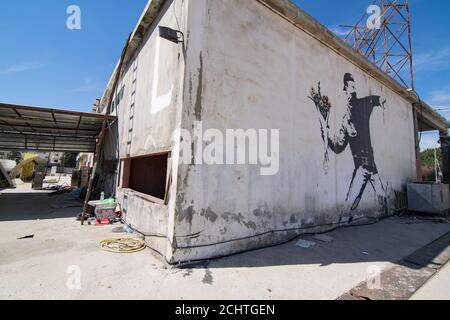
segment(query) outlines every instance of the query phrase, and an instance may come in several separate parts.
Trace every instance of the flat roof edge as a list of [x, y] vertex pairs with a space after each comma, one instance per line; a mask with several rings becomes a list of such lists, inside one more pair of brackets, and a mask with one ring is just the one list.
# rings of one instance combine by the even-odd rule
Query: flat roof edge
[[[427, 118], [436, 129], [440, 131], [447, 131], [450, 127], [450, 123], [415, 94], [409, 91], [395, 80], [381, 71], [378, 67], [355, 51], [351, 46], [289, 0], [255, 0], [257, 1], [305, 32], [331, 49], [377, 80], [414, 105], [423, 108], [422, 113], [427, 115]], [[146, 33], [157, 17], [162, 7], [167, 0], [149, 0], [138, 22], [135, 27], [128, 43], [128, 50], [125, 58], [125, 62], [129, 61], [139, 47]], [[112, 89], [115, 76], [118, 72], [119, 62], [118, 62], [113, 72], [107, 87], [102, 97], [101, 105], [104, 112], [108, 97]]]
[[255, 0], [285, 19], [328, 47], [383, 84], [413, 104], [422, 107], [428, 119], [437, 130], [446, 132], [450, 127], [450, 122], [448, 121], [412, 92], [409, 91], [395, 80], [383, 72], [374, 64], [362, 56], [343, 40], [301, 9], [295, 4], [288, 0]]
[[[129, 41], [124, 45], [129, 47], [128, 48], [126, 55], [124, 59], [125, 64], [132, 58], [136, 51], [140, 46], [148, 30], [151, 26], [157, 17], [162, 7], [167, 0], [149, 0], [140, 17], [130, 37]], [[120, 58], [116, 65], [105, 90], [102, 96], [100, 104], [102, 112], [106, 110], [106, 104], [110, 102], [107, 100], [110, 94], [113, 89], [114, 82], [120, 63]]]

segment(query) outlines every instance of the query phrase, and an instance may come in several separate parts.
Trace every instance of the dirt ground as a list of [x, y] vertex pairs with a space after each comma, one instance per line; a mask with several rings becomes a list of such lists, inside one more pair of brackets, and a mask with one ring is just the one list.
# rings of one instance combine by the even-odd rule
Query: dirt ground
[[[308, 249], [297, 247], [295, 241], [284, 245], [260, 250], [208, 262], [202, 265], [186, 269], [170, 268], [150, 249], [134, 254], [116, 254], [102, 251], [98, 246], [101, 240], [125, 235], [112, 233], [113, 226], [82, 226], [74, 219], [82, 208], [51, 209], [50, 205], [52, 200], [47, 193], [30, 191], [29, 185], [21, 185], [18, 189], [0, 191], [0, 299], [335, 299], [366, 279], [371, 267], [377, 266], [383, 269], [391, 267], [399, 260], [450, 231], [450, 224], [391, 218], [375, 225], [342, 229], [329, 233], [334, 239], [332, 243], [316, 242], [315, 246]], [[79, 276], [79, 287], [73, 285], [74, 276]], [[17, 240], [26, 235], [35, 235], [32, 239]]]

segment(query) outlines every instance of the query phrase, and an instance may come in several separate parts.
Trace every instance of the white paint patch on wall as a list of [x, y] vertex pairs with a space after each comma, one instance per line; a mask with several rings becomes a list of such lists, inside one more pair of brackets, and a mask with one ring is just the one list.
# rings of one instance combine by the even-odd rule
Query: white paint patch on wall
[[170, 88], [167, 94], [158, 95], [159, 81], [159, 76], [160, 72], [159, 69], [160, 65], [161, 39], [158, 34], [156, 41], [154, 69], [153, 84], [152, 93], [151, 110], [151, 114], [155, 114], [161, 111], [167, 107], [171, 104], [174, 86], [173, 83]]

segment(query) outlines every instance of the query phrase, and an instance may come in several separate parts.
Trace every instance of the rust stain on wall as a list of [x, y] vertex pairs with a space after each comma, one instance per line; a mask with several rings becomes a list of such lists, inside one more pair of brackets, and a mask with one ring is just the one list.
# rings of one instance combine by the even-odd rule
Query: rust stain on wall
[[203, 83], [203, 60], [202, 51], [200, 54], [200, 67], [198, 70], [199, 73], [198, 78], [198, 83], [196, 99], [195, 108], [194, 106], [195, 117], [197, 121], [200, 121], [202, 117], [202, 103]]

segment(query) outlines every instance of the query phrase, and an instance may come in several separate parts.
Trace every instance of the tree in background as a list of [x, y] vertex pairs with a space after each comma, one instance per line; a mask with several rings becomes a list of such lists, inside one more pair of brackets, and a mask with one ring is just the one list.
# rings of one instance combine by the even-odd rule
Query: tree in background
[[62, 157], [62, 166], [68, 168], [75, 168], [77, 164], [77, 161], [78, 153], [64, 153], [64, 155]]
[[[435, 168], [435, 149], [428, 149], [426, 150], [421, 152], [421, 160], [422, 166], [423, 180], [426, 181], [436, 181]], [[440, 168], [442, 168], [442, 153], [440, 148], [439, 147], [436, 151], [437, 158]]]

